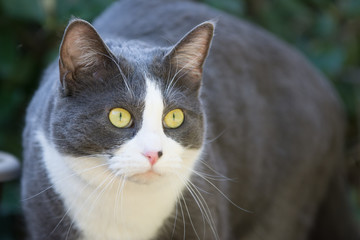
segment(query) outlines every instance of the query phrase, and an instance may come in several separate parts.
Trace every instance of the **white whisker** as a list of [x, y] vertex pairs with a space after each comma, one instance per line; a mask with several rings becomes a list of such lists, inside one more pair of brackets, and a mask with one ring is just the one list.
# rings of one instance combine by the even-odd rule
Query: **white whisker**
[[[181, 202], [182, 201], [179, 201], [180, 205], [181, 213], [182, 213], [183, 225], [183, 240], [185, 240], [186, 236], [186, 222], [183, 209]], [[182, 195], [181, 196], [183, 201], [185, 201]]]
[[54, 188], [55, 185], [60, 182], [70, 178], [74, 176], [79, 175], [83, 173], [87, 172], [100, 167], [107, 166], [110, 164], [107, 163], [98, 165], [88, 168], [87, 168], [79, 172], [74, 172], [74, 173], [64, 177], [56, 181], [48, 187], [36, 194], [21, 200], [22, 201], [27, 201], [36, 197], [47, 191], [52, 188]]
[[93, 55], [98, 55], [103, 56], [107, 58], [113, 62], [117, 68], [120, 74], [121, 75], [126, 87], [131, 95], [132, 98], [135, 99], [135, 96], [132, 90], [129, 85], [128, 80], [124, 73], [123, 72], [117, 59], [114, 59], [114, 57], [111, 53], [105, 54], [101, 52], [97, 51], [96, 51], [93, 49], [91, 49], [91, 57], [93, 57]]
[[225, 133], [227, 129], [225, 127], [225, 129], [221, 131], [218, 135], [211, 139], [207, 139], [204, 144], [207, 144], [205, 145], [212, 143], [218, 139]]
[[174, 219], [173, 228], [171, 236], [171, 240], [173, 239], [175, 233], [177, 220], [178, 214], [178, 204], [177, 204], [180, 200], [178, 196], [177, 201], [177, 203], [175, 205], [175, 215]]
[[[74, 219], [76, 219], [77, 215], [81, 213], [85, 206], [87, 206], [88, 201], [92, 198], [92, 197], [108, 180], [108, 179], [113, 176], [110, 174], [92, 191], [92, 193], [88, 195], [82, 206], [81, 205], [80, 209], [74, 209], [75, 211], [74, 217], [71, 222], [71, 223], [67, 232], [66, 239], [67, 240], [68, 237], [70, 233], [72, 227], [74, 223]], [[106, 172], [107, 170], [103, 171]]]
[[254, 213], [251, 211], [247, 210], [243, 208], [242, 208], [236, 204], [228, 197], [213, 183], [205, 177], [201, 175], [201, 174], [197, 172], [192, 169], [188, 169], [190, 170], [195, 174], [203, 179], [208, 183], [218, 192], [230, 203], [237, 208], [245, 212], [250, 213]]
[[181, 195], [184, 202], [185, 209], [188, 215], [190, 223], [194, 231], [197, 238], [197, 239], [201, 240], [200, 239], [197, 232], [192, 220], [190, 212], [187, 205], [186, 200], [183, 196], [184, 195], [180, 192]]
[[[193, 198], [199, 209], [202, 215], [203, 220], [203, 224], [205, 224], [205, 218], [216, 239], [219, 239], [218, 234], [216, 230], [215, 223], [212, 216], [209, 208], [206, 201], [193, 183], [189, 180], [182, 177], [178, 174], [174, 173], [182, 181], [189, 192]], [[205, 227], [204, 225], [204, 229], [205, 231]], [[189, 217], [191, 220], [190, 216]], [[198, 237], [197, 233], [196, 234]]]
[[[219, 238], [215, 225], [216, 227], [215, 222], [213, 217], [212, 217], [210, 209], [206, 201], [198, 189], [195, 184], [190, 181], [188, 181], [188, 186], [193, 192], [195, 196], [196, 196], [202, 207], [207, 221], [216, 239], [220, 239]], [[205, 231], [205, 228], [204, 229]]]

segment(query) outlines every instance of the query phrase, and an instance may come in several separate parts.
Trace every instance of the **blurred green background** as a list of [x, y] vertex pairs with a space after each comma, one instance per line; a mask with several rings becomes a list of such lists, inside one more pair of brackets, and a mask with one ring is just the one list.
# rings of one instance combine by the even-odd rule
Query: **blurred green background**
[[[344, 103], [348, 119], [347, 146], [349, 175], [348, 180], [353, 186], [349, 193], [354, 204], [354, 210], [360, 217], [359, 202], [359, 191], [355, 188], [360, 185], [360, 172], [359, 168], [360, 148], [360, 43], [360, 0], [199, 0], [243, 19], [247, 19], [260, 25], [274, 34], [297, 48], [316, 66], [325, 74], [338, 91]], [[9, 152], [21, 159], [21, 135], [24, 124], [25, 110], [28, 103], [37, 87], [42, 72], [49, 62], [56, 59], [63, 31], [70, 17], [74, 16], [83, 18], [90, 21], [114, 0], [0, 0], [0, 132], [0, 150]], [[23, 224], [21, 220], [19, 190], [19, 181], [14, 181], [3, 184], [2, 198], [0, 202], [0, 240], [22, 239], [21, 229]]]

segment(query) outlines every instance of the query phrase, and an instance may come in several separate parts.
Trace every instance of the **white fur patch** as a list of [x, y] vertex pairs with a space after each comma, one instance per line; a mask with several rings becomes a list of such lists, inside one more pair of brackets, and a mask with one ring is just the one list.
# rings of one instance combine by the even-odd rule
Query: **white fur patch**
[[[196, 160], [199, 156], [201, 150], [191, 150], [183, 148], [180, 144], [165, 135], [163, 131], [162, 120], [164, 106], [161, 92], [153, 82], [147, 79], [147, 92], [142, 127], [134, 138], [124, 144], [120, 148], [110, 160], [103, 157], [87, 157], [77, 158], [61, 155], [47, 139], [43, 133], [39, 132], [38, 139], [43, 151], [44, 161], [50, 180], [54, 185], [55, 191], [62, 196], [68, 214], [73, 220], [73, 224], [82, 231], [86, 240], [150, 239], [154, 237], [166, 218], [172, 213], [180, 193], [183, 189]], [[163, 155], [152, 167], [147, 158], [142, 154], [147, 151], [162, 151]]]

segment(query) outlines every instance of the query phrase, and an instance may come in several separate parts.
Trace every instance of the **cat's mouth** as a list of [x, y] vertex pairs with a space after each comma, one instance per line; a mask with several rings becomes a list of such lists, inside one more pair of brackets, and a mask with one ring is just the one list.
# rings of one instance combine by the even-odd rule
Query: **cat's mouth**
[[158, 173], [151, 169], [147, 171], [142, 173], [137, 173], [133, 175], [128, 177], [127, 180], [137, 183], [142, 184], [148, 184], [153, 182], [162, 177], [162, 174]]

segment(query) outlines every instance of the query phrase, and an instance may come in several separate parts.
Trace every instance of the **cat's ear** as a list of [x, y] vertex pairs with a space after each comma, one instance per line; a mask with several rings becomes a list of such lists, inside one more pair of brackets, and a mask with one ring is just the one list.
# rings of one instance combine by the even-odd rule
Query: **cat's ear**
[[83, 20], [75, 19], [70, 22], [65, 31], [60, 48], [60, 57], [59, 61], [60, 79], [63, 88], [67, 94], [71, 94], [70, 92], [77, 86], [79, 85], [78, 77], [82, 74], [90, 73], [96, 68], [103, 68], [107, 65], [111, 64], [112, 55], [106, 45], [91, 24]]
[[214, 33], [215, 23], [210, 21], [202, 23], [194, 28], [189, 32], [173, 47], [165, 57], [169, 60], [172, 67], [177, 71], [181, 71], [182, 74], [188, 74], [195, 81], [201, 82], [202, 73], [203, 65], [208, 54], [211, 43]]

